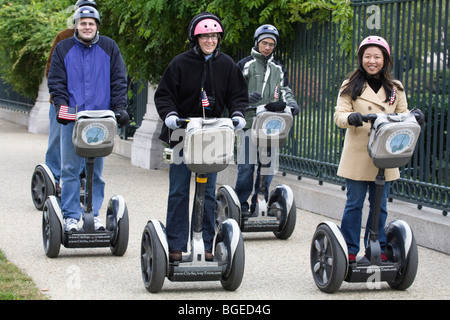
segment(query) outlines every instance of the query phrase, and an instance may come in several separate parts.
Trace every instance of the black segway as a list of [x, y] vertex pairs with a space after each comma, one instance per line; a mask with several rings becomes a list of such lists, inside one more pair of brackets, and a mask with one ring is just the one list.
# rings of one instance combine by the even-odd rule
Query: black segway
[[365, 282], [369, 283], [386, 281], [392, 289], [404, 290], [411, 286], [415, 278], [418, 266], [418, 252], [416, 242], [412, 230], [406, 222], [401, 220], [395, 220], [386, 226], [387, 243], [385, 249], [386, 261], [382, 261], [380, 244], [378, 238], [379, 217], [382, 193], [385, 182], [384, 172], [386, 168], [394, 168], [406, 165], [413, 154], [416, 143], [420, 133], [420, 127], [412, 114], [386, 114], [382, 113], [363, 115], [363, 121], [372, 123], [368, 151], [375, 165], [379, 170], [375, 182], [376, 186], [375, 201], [372, 217], [372, 222], [365, 256], [357, 258], [355, 262], [349, 263], [347, 245], [338, 226], [332, 222], [327, 221], [319, 224], [313, 236], [310, 253], [312, 275], [317, 286], [322, 292], [331, 293], [337, 291], [344, 280], [348, 282]]
[[[220, 187], [217, 193], [216, 197], [218, 209], [216, 210], [217, 218], [221, 220], [228, 218], [235, 219], [243, 232], [255, 232], [272, 231], [278, 239], [288, 239], [292, 234], [294, 230], [296, 221], [296, 208], [295, 201], [292, 190], [289, 186], [282, 184], [277, 185], [270, 193], [267, 202], [265, 198], [265, 193], [267, 188], [266, 179], [267, 172], [274, 163], [270, 164], [270, 159], [275, 159], [268, 152], [272, 147], [272, 152], [285, 143], [293, 122], [293, 118], [290, 108], [283, 103], [278, 102], [260, 106], [256, 108], [256, 115], [253, 121], [251, 131], [251, 140], [254, 146], [258, 145], [261, 165], [261, 172], [257, 197], [256, 207], [253, 213], [246, 212], [242, 212], [238, 198], [233, 196], [231, 187], [226, 186]], [[256, 154], [256, 147], [254, 149]]]
[[[150, 220], [144, 229], [141, 242], [141, 268], [143, 281], [146, 289], [150, 292], [155, 293], [161, 290], [166, 277], [171, 281], [220, 281], [223, 288], [229, 291], [235, 291], [240, 285], [243, 277], [244, 267], [244, 247], [242, 235], [236, 221], [231, 219], [216, 222], [217, 229], [214, 244], [214, 261], [205, 261], [205, 252], [202, 234], [202, 222], [204, 211], [205, 190], [207, 179], [207, 173], [217, 172], [225, 169], [233, 157], [234, 139], [234, 128], [231, 119], [221, 118], [214, 119], [190, 118], [185, 131], [183, 154], [184, 160], [190, 171], [195, 172], [196, 185], [195, 200], [193, 210], [193, 217], [191, 245], [190, 253], [182, 256], [182, 261], [169, 261], [169, 249], [164, 225], [159, 220]], [[211, 151], [216, 148], [212, 153], [202, 151], [207, 150]]]
[[94, 230], [94, 216], [92, 206], [92, 198], [95, 157], [105, 157], [111, 153], [114, 145], [117, 125], [114, 113], [109, 110], [104, 111], [85, 111], [77, 113], [77, 120], [74, 127], [72, 140], [77, 154], [86, 158], [86, 188], [83, 218], [84, 222], [82, 228], [77, 231], [65, 231], [63, 216], [59, 200], [55, 195], [50, 195], [43, 205], [43, 212], [42, 229], [44, 249], [46, 255], [51, 258], [58, 257], [61, 243], [67, 248], [79, 248], [110, 247], [111, 252], [117, 256], [122, 256], [126, 251], [128, 245], [129, 225], [127, 207], [123, 197], [119, 195], [113, 196], [109, 201], [106, 216], [106, 225], [105, 230]]

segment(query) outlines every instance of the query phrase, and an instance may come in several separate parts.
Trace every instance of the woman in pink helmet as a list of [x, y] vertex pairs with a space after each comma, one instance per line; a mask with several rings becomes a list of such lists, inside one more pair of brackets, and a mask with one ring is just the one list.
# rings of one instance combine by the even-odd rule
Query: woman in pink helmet
[[[389, 45], [386, 40], [379, 36], [369, 36], [362, 41], [358, 49], [358, 68], [348, 76], [342, 85], [335, 109], [334, 120], [339, 127], [347, 129], [337, 175], [346, 179], [347, 199], [341, 224], [341, 230], [348, 247], [349, 261], [355, 261], [359, 250], [361, 225], [363, 205], [368, 190], [370, 207], [364, 242], [367, 247], [368, 232], [371, 222], [371, 217], [375, 195], [375, 178], [378, 171], [368, 153], [367, 146], [369, 138], [370, 124], [362, 121], [362, 114], [379, 113], [409, 113], [406, 96], [402, 83], [392, 78], [390, 72], [392, 68], [391, 53]], [[378, 233], [382, 252], [386, 243], [385, 226], [387, 215], [387, 200], [390, 188], [390, 182], [399, 178], [399, 168], [385, 169], [386, 182], [383, 192]], [[420, 125], [424, 122], [424, 114], [419, 110], [412, 110]], [[381, 259], [387, 259], [383, 253]]]
[[[159, 138], [173, 147], [180, 142], [171, 140], [169, 135], [180, 126], [176, 123], [179, 118], [202, 117], [204, 112], [207, 117], [220, 117], [226, 108], [231, 118], [239, 122], [238, 129], [245, 126], [244, 109], [248, 103], [247, 86], [242, 74], [233, 60], [228, 56], [219, 51], [219, 47], [224, 35], [224, 28], [219, 18], [209, 12], [204, 12], [193, 18], [189, 25], [188, 33], [191, 49], [175, 57], [170, 63], [164, 73], [155, 94], [155, 104], [160, 117], [164, 122], [161, 134]], [[191, 173], [184, 163], [178, 164], [172, 163], [170, 167], [169, 176], [170, 181], [166, 225], [166, 229], [171, 261], [181, 260], [183, 251], [186, 252], [189, 235], [189, 190]], [[215, 232], [214, 228], [215, 190], [216, 173], [210, 173], [207, 178], [205, 205], [205, 212], [203, 222], [203, 235], [206, 260], [213, 260], [212, 243]], [[208, 97], [208, 103], [202, 104], [202, 97]]]

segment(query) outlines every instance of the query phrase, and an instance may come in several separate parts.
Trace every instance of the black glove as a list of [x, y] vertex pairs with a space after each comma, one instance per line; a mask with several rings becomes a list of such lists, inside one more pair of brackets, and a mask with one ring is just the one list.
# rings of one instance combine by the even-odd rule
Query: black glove
[[126, 107], [122, 106], [120, 107], [118, 107], [112, 108], [112, 110], [115, 114], [116, 119], [120, 129], [122, 127], [124, 126], [128, 123], [130, 119], [128, 113], [126, 109]]
[[260, 93], [255, 91], [256, 92], [249, 93], [248, 97], [250, 105], [251, 104], [255, 103], [261, 100], [262, 98], [262, 97]]
[[413, 109], [411, 112], [411, 114], [415, 116], [417, 123], [421, 126], [425, 121], [425, 117], [421, 110], [419, 109]]
[[299, 114], [300, 109], [297, 103], [296, 102], [292, 102], [287, 105], [290, 107], [293, 117], [294, 116], [295, 116]]
[[348, 124], [356, 127], [363, 126], [362, 116], [361, 113], [357, 112], [353, 112], [355, 113], [351, 113], [348, 117]]
[[76, 109], [65, 105], [55, 105], [56, 114], [56, 118], [57, 122], [63, 125], [67, 125], [68, 123], [73, 122], [76, 120]]

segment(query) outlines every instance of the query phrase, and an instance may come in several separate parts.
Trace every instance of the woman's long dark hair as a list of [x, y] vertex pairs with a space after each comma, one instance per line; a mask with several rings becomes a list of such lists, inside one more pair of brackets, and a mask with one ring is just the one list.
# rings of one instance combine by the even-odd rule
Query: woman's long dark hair
[[[358, 68], [354, 71], [348, 76], [348, 81], [342, 90], [341, 95], [347, 95], [351, 96], [352, 100], [356, 100], [359, 95], [360, 97], [365, 82], [373, 76], [367, 74], [362, 65], [362, 59], [364, 52], [369, 46], [374, 46], [372, 43], [361, 48], [358, 53]], [[384, 60], [384, 65], [382, 69], [378, 74], [374, 76], [380, 80], [383, 87], [386, 93], [386, 98], [385, 102], [388, 102], [390, 99], [392, 91], [394, 86], [393, 79], [391, 75], [392, 65], [392, 61], [386, 49], [380, 46], [376, 46], [381, 49], [383, 54]], [[402, 90], [402, 88], [398, 87], [397, 90]]]

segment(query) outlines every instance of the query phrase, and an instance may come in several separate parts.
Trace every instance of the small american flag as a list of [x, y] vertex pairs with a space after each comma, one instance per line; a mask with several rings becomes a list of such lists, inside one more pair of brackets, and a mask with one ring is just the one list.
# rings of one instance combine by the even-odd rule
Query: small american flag
[[202, 87], [201, 95], [202, 105], [203, 108], [209, 109], [210, 103], [209, 105], [209, 101], [206, 94], [206, 93]]
[[76, 108], [63, 105], [61, 105], [59, 112], [59, 118], [67, 120], [76, 120]]
[[279, 96], [279, 94], [278, 85], [276, 85], [274, 96], [275, 100], [277, 100]]

